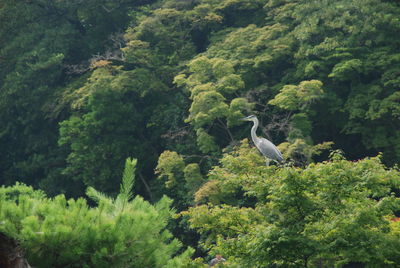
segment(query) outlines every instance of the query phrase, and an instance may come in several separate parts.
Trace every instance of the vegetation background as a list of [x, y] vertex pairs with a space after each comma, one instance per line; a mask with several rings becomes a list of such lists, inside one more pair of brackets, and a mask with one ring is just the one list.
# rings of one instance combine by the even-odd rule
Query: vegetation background
[[[33, 266], [42, 267], [201, 267], [217, 252], [227, 259], [225, 267], [341, 267], [358, 265], [370, 267], [397, 267], [400, 262], [399, 188], [400, 126], [400, 2], [377, 0], [28, 0], [0, 0], [0, 184], [0, 231], [19, 240]], [[250, 114], [256, 114], [262, 124], [258, 132], [278, 145], [287, 161], [283, 166], [266, 166], [263, 159], [248, 140], [251, 125], [239, 119]], [[51, 250], [51, 257], [42, 254]]]

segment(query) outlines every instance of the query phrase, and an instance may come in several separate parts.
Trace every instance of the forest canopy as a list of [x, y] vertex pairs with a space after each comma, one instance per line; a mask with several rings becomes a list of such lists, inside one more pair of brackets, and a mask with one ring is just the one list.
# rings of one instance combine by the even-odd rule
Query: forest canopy
[[[399, 240], [400, 146], [400, 3], [396, 1], [374, 0], [107, 0], [1, 0], [0, 5], [0, 179], [1, 186], [0, 231], [18, 240], [31, 263], [43, 267], [103, 267], [202, 267], [216, 254], [223, 254], [225, 267], [339, 267], [354, 264], [372, 267], [395, 267], [400, 261]], [[272, 141], [282, 153], [285, 163], [265, 166], [265, 160], [249, 140], [251, 124], [240, 119], [253, 114], [261, 121], [257, 134]], [[54, 253], [52, 258], [43, 258], [43, 252], [50, 247]], [[121, 257], [127, 254], [138, 254], [131, 258]], [[82, 218], [88, 225], [75, 223]]]

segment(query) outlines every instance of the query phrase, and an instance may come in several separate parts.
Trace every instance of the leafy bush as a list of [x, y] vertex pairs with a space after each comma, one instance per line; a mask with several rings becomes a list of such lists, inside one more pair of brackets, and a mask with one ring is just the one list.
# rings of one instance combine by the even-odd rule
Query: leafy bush
[[[217, 253], [221, 253], [233, 267], [312, 267], [331, 267], [353, 262], [363, 263], [370, 267], [395, 267], [400, 261], [400, 249], [399, 222], [393, 222], [396, 212], [400, 212], [400, 199], [393, 194], [393, 189], [398, 189], [400, 181], [400, 173], [398, 169], [388, 169], [381, 163], [380, 156], [352, 162], [347, 160], [338, 152], [332, 153], [330, 161], [309, 165], [303, 168], [289, 166], [263, 166], [261, 157], [245, 141], [238, 150], [224, 156], [219, 167], [214, 167], [208, 178], [219, 186], [207, 191], [208, 203], [191, 208], [182, 214], [190, 216], [190, 224], [203, 235], [203, 247]], [[205, 191], [206, 183], [198, 192]]]

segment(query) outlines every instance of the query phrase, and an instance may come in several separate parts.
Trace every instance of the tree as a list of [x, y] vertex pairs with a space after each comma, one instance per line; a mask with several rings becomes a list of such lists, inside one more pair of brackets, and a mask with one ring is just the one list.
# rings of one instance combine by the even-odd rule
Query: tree
[[17, 184], [12, 187], [1, 187], [0, 192], [1, 207], [0, 212], [3, 221], [0, 227], [1, 231], [14, 238], [18, 239], [32, 265], [43, 267], [127, 267], [186, 267], [193, 249], [181, 251], [181, 243], [172, 237], [171, 233], [166, 229], [169, 219], [174, 215], [170, 207], [172, 200], [166, 197], [152, 205], [139, 196], [133, 197], [132, 191], [136, 164], [136, 159], [127, 159], [119, 195], [114, 200], [93, 188], [88, 188], [87, 194], [97, 202], [97, 207], [90, 208], [83, 198], [66, 200], [64, 196], [60, 195], [53, 198], [47, 198], [43, 192], [21, 184]]
[[312, 144], [311, 134], [312, 130], [312, 123], [309, 118], [309, 114], [313, 114], [310, 110], [310, 105], [314, 102], [324, 97], [324, 93], [322, 89], [322, 83], [317, 80], [312, 80], [310, 81], [302, 81], [298, 86], [290, 85], [285, 85], [275, 97], [267, 103], [273, 105], [275, 105], [284, 110], [287, 110], [294, 114], [289, 117], [290, 123], [287, 140], [289, 141], [281, 144], [280, 147], [283, 152], [284, 158], [294, 160], [296, 164], [304, 164], [312, 161], [312, 156], [320, 154], [322, 150], [329, 149], [333, 143], [331, 142], [326, 142], [315, 145]]
[[165, 180], [165, 187], [167, 190], [167, 194], [174, 199], [175, 207], [180, 211], [185, 209], [194, 203], [194, 194], [204, 182], [199, 165], [196, 163], [185, 164], [183, 157], [177, 153], [172, 151], [165, 151], [159, 156], [156, 172], [158, 175], [158, 179]]
[[[215, 181], [218, 187], [207, 193], [207, 199], [201, 199], [204, 204], [191, 208], [181, 214], [189, 216], [191, 226], [202, 234], [203, 246], [213, 252], [218, 252], [227, 258], [229, 263], [242, 267], [318, 267], [318, 263], [322, 263], [326, 266], [341, 265], [352, 262], [364, 263], [368, 267], [387, 266], [394, 268], [400, 257], [400, 253], [397, 249], [398, 234], [390, 221], [399, 210], [400, 199], [392, 194], [392, 189], [398, 188], [399, 173], [398, 169], [388, 169], [381, 163], [380, 156], [353, 162], [345, 160], [339, 153], [333, 153], [330, 160], [322, 163], [311, 164], [304, 168], [299, 168], [288, 166], [262, 166], [262, 158], [244, 142], [238, 150], [224, 156], [220, 166], [215, 167], [209, 174], [210, 182]], [[198, 193], [208, 187], [206, 183]], [[247, 203], [239, 202], [247, 198]], [[242, 197], [237, 199], [239, 193]]]
[[71, 93], [72, 105], [76, 113], [67, 120], [63, 121], [60, 125], [60, 134], [59, 145], [67, 147], [70, 151], [67, 160], [68, 164], [64, 171], [67, 176], [76, 180], [81, 181], [88, 186], [95, 186], [103, 191], [111, 193], [116, 192], [117, 188], [115, 184], [110, 183], [110, 180], [116, 180], [115, 172], [124, 169], [120, 163], [131, 153], [142, 159], [150, 158], [152, 154], [144, 155], [144, 151], [151, 152], [153, 149], [146, 139], [144, 130], [141, 126], [143, 117], [138, 111], [141, 104], [135, 91], [138, 85], [151, 88], [158, 86], [153, 84], [147, 85], [132, 81], [126, 83], [128, 78], [140, 79], [139, 71], [118, 75], [122, 72], [115, 67], [105, 66], [95, 70], [85, 85], [78, 90]]
[[114, 42], [108, 38], [113, 33], [123, 31], [129, 19], [129, 12], [141, 5], [151, 2], [131, 0], [113, 1], [104, 0], [98, 1], [55, 1], [41, 0], [16, 2], [5, 0], [0, 4], [0, 38], [2, 42], [0, 53], [0, 145], [3, 152], [0, 158], [0, 181], [4, 184], [12, 185], [16, 179], [42, 188], [52, 194], [67, 192], [71, 195], [82, 195], [81, 185], [61, 174], [68, 152], [57, 145], [59, 129], [57, 124], [69, 116], [69, 110], [60, 99], [64, 92], [75, 86], [83, 78], [70, 73], [68, 67], [86, 62], [95, 54], [103, 53], [114, 46]]
[[[384, 160], [392, 164], [397, 163], [398, 115], [397, 86], [394, 74], [398, 68], [398, 59], [395, 48], [399, 41], [390, 37], [399, 30], [395, 19], [400, 9], [398, 4], [371, 0], [367, 7], [363, 1], [355, 1], [330, 2], [312, 1], [306, 3], [281, 1], [256, 1], [252, 5], [264, 4], [264, 20], [227, 27], [212, 34], [207, 51], [193, 59], [184, 72], [175, 78], [175, 82], [190, 90], [192, 103], [187, 121], [191, 123], [196, 130], [200, 148], [206, 152], [226, 147], [229, 142], [220, 137], [221, 129], [215, 129], [214, 125], [220, 125], [225, 132], [230, 131], [233, 137], [244, 135], [234, 128], [226, 129], [227, 124], [223, 120], [229, 113], [227, 106], [234, 97], [243, 98], [253, 106], [247, 109], [260, 114], [260, 118], [273, 124], [274, 116], [279, 113], [283, 119], [289, 113], [264, 105], [278, 96], [282, 97], [279, 92], [287, 85], [299, 85], [303, 81], [321, 81], [324, 86], [324, 97], [313, 103], [309, 103], [306, 113], [298, 111], [291, 125], [301, 125], [304, 132], [311, 121], [315, 127], [306, 134], [309, 140], [297, 143], [296, 147], [301, 150], [306, 150], [307, 144], [319, 144], [328, 141], [334, 142], [336, 147], [344, 149], [350, 153], [352, 158], [380, 151], [384, 151]], [[216, 84], [223, 83], [214, 77], [212, 65], [215, 61], [229, 63], [230, 68], [241, 81], [234, 84], [241, 89], [236, 91], [234, 95], [229, 95], [227, 91], [216, 90]], [[240, 9], [252, 6], [246, 1], [206, 1], [222, 18], [223, 23], [228, 16], [224, 11], [229, 9], [229, 14], [239, 14]], [[205, 102], [208, 102], [208, 113], [195, 108]], [[288, 129], [280, 129], [278, 133], [287, 137]], [[295, 146], [294, 137], [289, 137], [289, 143]], [[372, 20], [374, 26], [363, 22]], [[305, 153], [309, 159], [310, 153]], [[242, 113], [247, 110], [242, 108]]]

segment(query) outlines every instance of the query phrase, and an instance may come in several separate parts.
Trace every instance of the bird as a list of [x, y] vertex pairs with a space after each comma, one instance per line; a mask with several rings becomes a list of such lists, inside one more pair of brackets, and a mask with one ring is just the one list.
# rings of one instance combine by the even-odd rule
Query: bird
[[[251, 115], [241, 119], [244, 121], [251, 121], [254, 123], [252, 128], [251, 131], [251, 136], [254, 143], [257, 148], [261, 153], [261, 154], [267, 158], [274, 160], [278, 162], [282, 162], [283, 158], [281, 153], [277, 147], [270, 141], [264, 138], [256, 136], [256, 131], [258, 127], [259, 123], [258, 119], [255, 115]], [[269, 163], [269, 161], [267, 161], [267, 166]]]

